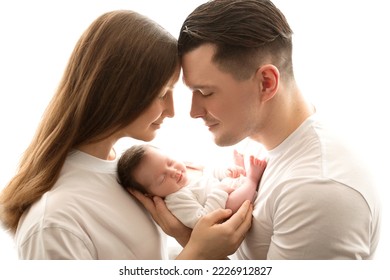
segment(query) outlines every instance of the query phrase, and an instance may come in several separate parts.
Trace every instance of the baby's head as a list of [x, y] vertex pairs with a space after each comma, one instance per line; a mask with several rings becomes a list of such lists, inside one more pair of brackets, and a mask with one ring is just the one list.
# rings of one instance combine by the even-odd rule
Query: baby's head
[[124, 152], [118, 162], [118, 180], [121, 185], [128, 189], [134, 189], [146, 194], [155, 195], [162, 197], [166, 196], [177, 191], [188, 184], [188, 180], [185, 163], [171, 159], [159, 149], [150, 145], [144, 144], [142, 145], [135, 145]]

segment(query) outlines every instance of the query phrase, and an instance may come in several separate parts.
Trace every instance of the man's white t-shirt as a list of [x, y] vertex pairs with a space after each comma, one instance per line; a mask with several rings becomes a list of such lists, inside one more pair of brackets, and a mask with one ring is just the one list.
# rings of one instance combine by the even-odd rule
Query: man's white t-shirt
[[365, 163], [355, 157], [348, 147], [330, 133], [320, 122], [316, 120], [316, 116], [311, 116], [299, 128], [277, 147], [269, 152], [268, 164], [260, 183], [254, 209], [252, 226], [244, 241], [236, 254], [238, 259], [369, 259], [373, 258], [379, 239], [380, 209], [378, 198], [375, 192], [375, 185]]
[[168, 255], [165, 246], [166, 237], [152, 219], [147, 211], [118, 184], [116, 173], [117, 161], [107, 161], [96, 158], [79, 151], [73, 151], [68, 157], [63, 167], [59, 178], [53, 188], [42, 196], [21, 218], [15, 237], [19, 258], [24, 259], [166, 259]]

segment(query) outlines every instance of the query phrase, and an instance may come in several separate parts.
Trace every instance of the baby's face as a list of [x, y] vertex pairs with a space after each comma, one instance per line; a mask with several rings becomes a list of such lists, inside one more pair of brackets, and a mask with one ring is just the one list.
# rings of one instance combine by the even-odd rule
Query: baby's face
[[188, 179], [186, 170], [186, 166], [182, 162], [176, 161], [172, 159], [158, 149], [152, 147], [147, 149], [141, 162], [137, 169], [135, 170], [134, 175], [135, 179], [142, 185], [146, 187], [147, 191], [152, 194], [162, 197], [166, 196], [177, 191], [188, 184]]

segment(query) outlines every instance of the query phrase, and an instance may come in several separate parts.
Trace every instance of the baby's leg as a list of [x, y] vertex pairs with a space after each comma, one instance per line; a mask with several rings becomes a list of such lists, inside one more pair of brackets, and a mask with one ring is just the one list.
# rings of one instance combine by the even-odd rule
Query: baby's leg
[[258, 159], [253, 156], [251, 156], [249, 161], [250, 165], [248, 169], [247, 176], [244, 181], [242, 185], [229, 194], [228, 199], [226, 203], [226, 208], [230, 208], [233, 212], [237, 211], [244, 201], [248, 200], [253, 201], [259, 182], [264, 171], [266, 166], [266, 161]]

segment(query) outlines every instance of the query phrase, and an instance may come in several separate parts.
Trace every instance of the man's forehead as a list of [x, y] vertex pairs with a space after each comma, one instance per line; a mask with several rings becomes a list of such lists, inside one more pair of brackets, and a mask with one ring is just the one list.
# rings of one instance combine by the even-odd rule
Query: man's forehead
[[194, 49], [183, 55], [182, 60], [183, 75], [184, 74], [193, 74], [191, 73], [196, 72], [203, 71], [203, 66], [208, 66], [213, 63], [214, 50], [213, 46], [209, 44], [205, 44], [198, 47]]

